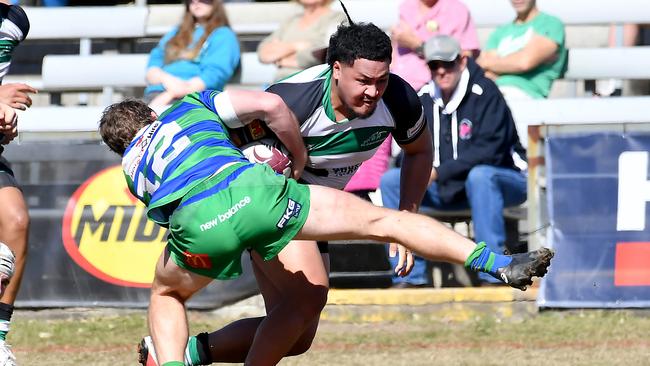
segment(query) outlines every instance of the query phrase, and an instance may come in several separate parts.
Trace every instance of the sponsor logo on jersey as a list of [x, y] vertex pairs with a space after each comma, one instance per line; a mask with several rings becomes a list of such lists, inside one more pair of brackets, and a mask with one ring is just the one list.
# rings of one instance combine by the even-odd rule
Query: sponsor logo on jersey
[[473, 124], [469, 119], [465, 118], [463, 118], [459, 126], [459, 138], [462, 140], [469, 140], [472, 136], [472, 130]]
[[279, 229], [283, 229], [292, 217], [298, 217], [303, 206], [289, 197], [287, 205], [285, 209], [285, 212], [279, 220], [275, 226]]
[[262, 138], [266, 135], [266, 131], [264, 129], [263, 122], [259, 120], [253, 120], [251, 123], [246, 126], [248, 129], [251, 135], [252, 140], [257, 140]]
[[246, 196], [236, 203], [230, 208], [224, 212], [218, 215], [212, 219], [200, 225], [200, 230], [203, 231], [209, 230], [217, 226], [218, 224], [228, 220], [236, 214], [241, 209], [252, 202], [250, 196]]
[[115, 166], [101, 171], [88, 179], [77, 189], [69, 200], [64, 215], [62, 225], [62, 236], [64, 248], [73, 261], [94, 277], [112, 284], [128, 287], [149, 287], [153, 279], [156, 262], [166, 243], [167, 230], [147, 219], [146, 209], [128, 190], [121, 167]]
[[359, 145], [361, 147], [373, 146], [376, 145], [381, 142], [385, 139], [389, 132], [387, 131], [377, 131], [372, 134]]
[[337, 168], [333, 168], [331, 169], [334, 176], [340, 177], [343, 176], [348, 176], [354, 174], [358, 169], [360, 167], [361, 163], [360, 163], [350, 166]]
[[212, 269], [212, 263], [210, 257], [206, 254], [189, 253], [187, 251], [182, 254], [184, 255], [183, 262], [190, 267], [198, 269]]

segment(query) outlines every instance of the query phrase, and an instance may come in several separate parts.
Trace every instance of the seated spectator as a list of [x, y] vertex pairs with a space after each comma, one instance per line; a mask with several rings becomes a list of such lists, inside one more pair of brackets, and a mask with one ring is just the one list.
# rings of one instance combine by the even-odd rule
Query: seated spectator
[[257, 51], [260, 61], [267, 64], [274, 63], [278, 68], [274, 81], [283, 79], [297, 72], [324, 62], [325, 51], [331, 34], [335, 31], [337, 26], [346, 20], [344, 13], [331, 10], [331, 0], [297, 0], [303, 8], [302, 12], [290, 18], [259, 44]]
[[[505, 225], [502, 213], [504, 207], [516, 206], [524, 202], [527, 196], [526, 176], [522, 171], [525, 167], [525, 154], [520, 144], [511, 113], [502, 95], [492, 80], [488, 79], [472, 58], [462, 55], [459, 43], [453, 37], [438, 35], [428, 40], [424, 46], [424, 55], [434, 79], [422, 89], [420, 98], [432, 132], [434, 156], [430, 182], [421, 206], [441, 210], [454, 210], [471, 209], [476, 242], [486, 242], [487, 247], [498, 253], [503, 253], [505, 242]], [[391, 169], [382, 178], [380, 187], [384, 207], [398, 208], [400, 185], [399, 169]], [[426, 263], [424, 259], [416, 257], [412, 273], [405, 277], [394, 277], [393, 284], [399, 287], [412, 287], [426, 284], [428, 279], [425, 275]], [[494, 283], [494, 278], [479, 275], [481, 282]], [[397, 258], [389, 258], [393, 262]]]
[[162, 106], [167, 105], [189, 93], [209, 89], [223, 90], [224, 86], [234, 73], [240, 58], [240, 50], [238, 40], [231, 28], [221, 0], [185, 0], [185, 14], [180, 25], [165, 35], [151, 52], [146, 77], [148, 86], [145, 90], [144, 98], [151, 106]]
[[495, 80], [506, 99], [514, 98], [519, 99], [546, 98], [549, 94], [553, 81], [561, 77], [565, 69], [567, 60], [567, 52], [565, 48], [565, 36], [564, 25], [558, 18], [539, 11], [536, 5], [536, 0], [510, 0], [517, 14], [513, 22], [499, 27], [489, 36], [486, 47], [476, 62], [485, 70], [487, 76]]
[[[637, 24], [631, 23], [620, 26], [614, 25], [610, 25], [608, 43], [609, 47], [624, 47], [645, 46], [650, 45], [650, 24]], [[606, 80], [597, 80], [595, 94], [599, 96], [619, 96], [623, 95], [623, 89], [625, 89], [625, 95], [646, 95], [650, 94], [650, 80], [630, 80], [625, 83], [620, 79], [608, 79]]]
[[403, 0], [399, 9], [399, 23], [391, 28], [391, 38], [394, 43], [393, 61], [391, 65], [391, 71], [404, 79], [417, 91], [431, 80], [431, 75], [423, 56], [422, 49], [424, 42], [432, 36], [440, 34], [450, 35], [459, 41], [464, 55], [471, 56], [477, 56], [480, 48], [476, 29], [468, 9], [460, 0]]

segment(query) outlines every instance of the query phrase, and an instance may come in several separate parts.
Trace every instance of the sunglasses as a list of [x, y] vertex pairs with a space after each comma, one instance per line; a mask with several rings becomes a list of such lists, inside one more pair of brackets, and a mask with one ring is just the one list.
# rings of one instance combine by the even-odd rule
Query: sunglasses
[[210, 5], [214, 2], [211, 0], [186, 0], [186, 3], [190, 4], [195, 2], [197, 3], [201, 3]]
[[446, 70], [451, 70], [457, 66], [459, 58], [455, 59], [457, 60], [449, 61], [442, 61], [436, 60], [428, 62], [428, 65], [431, 70], [437, 70], [441, 67]]

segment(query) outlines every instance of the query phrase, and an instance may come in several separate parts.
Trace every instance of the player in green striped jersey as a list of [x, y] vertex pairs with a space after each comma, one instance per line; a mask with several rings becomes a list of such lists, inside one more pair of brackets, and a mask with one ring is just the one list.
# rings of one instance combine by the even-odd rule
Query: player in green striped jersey
[[[28, 249], [29, 215], [25, 199], [8, 161], [1, 155], [4, 147], [0, 146], [0, 201], [4, 205], [0, 213], [0, 240], [6, 243], [15, 254], [15, 268], [13, 277], [0, 299], [0, 365], [15, 365], [15, 358], [5, 339], [11, 327], [11, 320], [14, 309], [13, 305], [17, 297], [21, 284], [26, 262]], [[25, 12], [20, 6], [8, 4], [6, 0], [0, 3], [0, 83], [9, 70], [14, 50], [27, 36], [30, 26], [28, 18]], [[38, 92], [32, 87], [23, 83], [7, 83], [0, 86], [0, 102], [12, 108], [23, 110], [31, 106], [32, 102], [29, 94]], [[2, 135], [0, 131], [0, 140], [3, 140]], [[5, 139], [2, 143], [9, 142]]]
[[[524, 288], [532, 283], [531, 277], [545, 274], [553, 253], [547, 250], [510, 257], [492, 253], [483, 244], [477, 245], [434, 220], [425, 216], [377, 207], [351, 194], [327, 187], [300, 184], [272, 171], [269, 166], [249, 163], [231, 141], [226, 127], [242, 125], [261, 118], [297, 158], [293, 173], [298, 178], [306, 156], [295, 117], [278, 96], [266, 92], [229, 90], [221, 93], [207, 91], [188, 95], [159, 116], [141, 101], [129, 100], [109, 106], [103, 113], [100, 123], [100, 135], [109, 148], [123, 157], [123, 168], [130, 191], [147, 205], [149, 218], [171, 229], [167, 245], [156, 266], [148, 316], [151, 336], [145, 338], [141, 361], [145, 365], [177, 366], [187, 364], [210, 364], [212, 360], [205, 349], [197, 350], [195, 337], [190, 338], [194, 350], [184, 356], [188, 335], [185, 301], [214, 279], [236, 278], [241, 272], [240, 256], [246, 249], [259, 260], [261, 271], [303, 276], [310, 284], [326, 271], [316, 244], [291, 240], [369, 239], [398, 242], [431, 260], [442, 260], [465, 265], [475, 270], [490, 273], [517, 288]], [[256, 328], [250, 347], [245, 350], [245, 365], [273, 365], [289, 354], [317, 309], [286, 299], [278, 301]], [[302, 281], [277, 284], [287, 287], [304, 285]], [[322, 294], [326, 296], [328, 288], [322, 287]]]

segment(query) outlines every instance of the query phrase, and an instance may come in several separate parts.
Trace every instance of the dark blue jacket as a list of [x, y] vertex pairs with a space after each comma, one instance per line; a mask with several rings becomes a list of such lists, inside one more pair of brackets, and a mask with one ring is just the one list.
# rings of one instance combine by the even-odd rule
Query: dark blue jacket
[[[513, 153], [517, 153], [521, 159], [525, 162], [525, 151], [520, 143], [511, 113], [502, 95], [493, 81], [485, 77], [483, 70], [470, 58], [467, 65], [468, 77], [462, 78], [457, 87], [460, 91], [458, 95], [453, 95], [445, 106], [439, 94], [432, 82], [421, 90], [421, 100], [434, 143], [434, 167], [439, 157], [439, 164], [436, 168], [438, 174], [437, 183], [442, 202], [450, 203], [461, 199], [466, 199], [464, 185], [469, 171], [476, 165], [490, 165], [519, 170], [513, 159]], [[439, 117], [438, 123], [439, 127], [436, 132], [436, 110]], [[439, 142], [436, 147], [436, 135]]]

